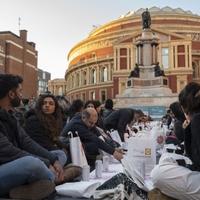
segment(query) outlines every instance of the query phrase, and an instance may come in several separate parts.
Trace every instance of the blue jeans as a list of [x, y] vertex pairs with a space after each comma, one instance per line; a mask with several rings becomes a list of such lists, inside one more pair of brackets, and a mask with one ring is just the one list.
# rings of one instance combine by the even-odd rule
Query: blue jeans
[[43, 180], [50, 180], [54, 181], [55, 177], [54, 175], [42, 161], [37, 158], [30, 156], [26, 156], [21, 158], [20, 158], [5, 164], [0, 165], [0, 196], [2, 196], [8, 194], [11, 189], [17, 186], [34, 182], [34, 181]]
[[67, 158], [66, 153], [62, 150], [51, 150], [53, 151], [49, 151], [58, 157], [58, 159], [62, 166], [64, 166], [66, 164]]

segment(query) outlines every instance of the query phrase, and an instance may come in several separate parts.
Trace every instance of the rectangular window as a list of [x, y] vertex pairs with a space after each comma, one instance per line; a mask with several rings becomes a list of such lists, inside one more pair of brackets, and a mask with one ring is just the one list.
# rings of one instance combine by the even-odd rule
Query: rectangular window
[[185, 50], [185, 46], [183, 45], [179, 45], [178, 47], [177, 45], [177, 49], [178, 53], [177, 51], [178, 55], [177, 54], [178, 58], [177, 56], [178, 61], [178, 67], [185, 67], [185, 63], [186, 65], [185, 60], [185, 55], [186, 57]]
[[162, 61], [163, 69], [168, 69], [169, 67], [169, 49], [167, 48], [162, 48]]

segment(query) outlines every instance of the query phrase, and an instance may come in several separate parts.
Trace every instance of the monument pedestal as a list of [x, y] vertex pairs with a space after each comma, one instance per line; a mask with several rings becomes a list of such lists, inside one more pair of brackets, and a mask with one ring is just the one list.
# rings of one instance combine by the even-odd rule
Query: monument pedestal
[[158, 37], [154, 34], [152, 32], [149, 25], [143, 22], [143, 30], [141, 36], [136, 39], [137, 55], [137, 63], [134, 69], [131, 73], [127, 81], [127, 85], [125, 90], [122, 95], [116, 95], [116, 102], [115, 107], [121, 108], [126, 107], [136, 107], [141, 109], [145, 108], [147, 112], [151, 115], [156, 109], [160, 118], [165, 114], [167, 107], [172, 103], [178, 100], [177, 94], [173, 94], [171, 90], [168, 85], [168, 80], [166, 76], [165, 78], [164, 72], [160, 67], [157, 61], [157, 47], [159, 43]]

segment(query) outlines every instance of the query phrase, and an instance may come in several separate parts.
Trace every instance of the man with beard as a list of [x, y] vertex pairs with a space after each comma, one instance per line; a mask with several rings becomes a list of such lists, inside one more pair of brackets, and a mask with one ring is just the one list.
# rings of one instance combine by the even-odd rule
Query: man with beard
[[12, 198], [19, 199], [41, 199], [46, 197], [52, 193], [55, 189], [54, 180], [61, 181], [64, 179], [63, 169], [56, 156], [47, 151], [35, 142], [26, 134], [24, 130], [19, 124], [14, 116], [14, 108], [20, 105], [22, 94], [22, 85], [23, 79], [19, 76], [8, 74], [0, 74], [0, 198], [8, 195]]

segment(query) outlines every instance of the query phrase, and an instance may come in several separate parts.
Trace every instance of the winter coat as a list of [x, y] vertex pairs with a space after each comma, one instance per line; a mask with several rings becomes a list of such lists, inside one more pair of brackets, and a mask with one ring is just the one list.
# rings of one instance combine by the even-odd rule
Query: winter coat
[[94, 127], [90, 129], [88, 128], [82, 120], [81, 118], [81, 114], [79, 114], [77, 115], [71, 119], [71, 120], [64, 128], [62, 132], [62, 136], [67, 137], [68, 137], [68, 133], [70, 130], [73, 134], [74, 133], [77, 131], [81, 141], [86, 148], [87, 148], [87, 144], [89, 144], [93, 143], [99, 149], [103, 150], [108, 153], [111, 154], [113, 154], [115, 150], [114, 148], [107, 144], [99, 138], [97, 137], [101, 135], [100, 134], [98, 130]]
[[112, 112], [109, 116], [104, 119], [104, 125], [105, 129], [109, 130], [112, 129], [117, 130], [120, 136], [122, 141], [124, 141], [124, 133], [126, 132], [126, 128], [127, 124], [128, 124], [133, 120], [134, 116], [134, 110], [130, 108], [123, 108]]
[[49, 130], [48, 131], [39, 119], [38, 119], [37, 115], [36, 115], [34, 110], [30, 110], [26, 115], [25, 125], [25, 129], [28, 135], [35, 141], [43, 147], [49, 151], [56, 150], [60, 149], [57, 142], [53, 140], [53, 139]]
[[9, 113], [6, 111], [2, 109], [0, 109], [0, 165], [17, 159], [26, 156], [35, 156], [41, 158], [47, 165], [52, 164], [57, 160], [57, 157], [49, 152], [34, 141], [27, 135], [25, 131], [19, 124], [13, 114], [14, 113]]

